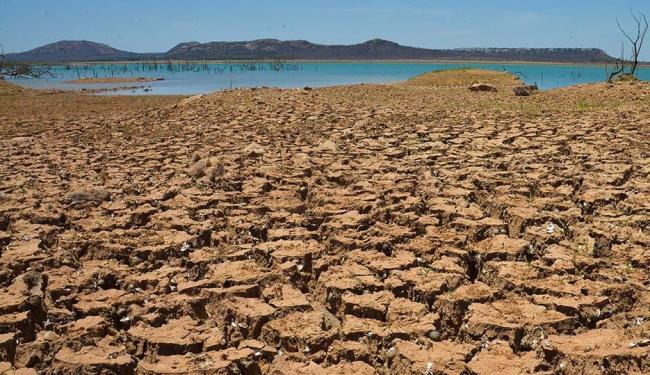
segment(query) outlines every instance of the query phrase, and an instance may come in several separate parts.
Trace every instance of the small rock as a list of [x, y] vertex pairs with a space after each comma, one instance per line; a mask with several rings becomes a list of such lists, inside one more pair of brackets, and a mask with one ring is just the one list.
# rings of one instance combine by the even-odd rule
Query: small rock
[[264, 155], [266, 151], [263, 147], [258, 144], [254, 142], [250, 144], [243, 150], [244, 154], [250, 157], [258, 157]]
[[334, 152], [338, 151], [338, 147], [337, 146], [333, 141], [329, 140], [326, 141], [321, 143], [318, 147], [318, 151], [325, 152]]
[[73, 204], [78, 203], [85, 203], [89, 202], [100, 203], [104, 201], [110, 200], [110, 193], [106, 191], [98, 189], [87, 191], [79, 191], [71, 192], [66, 195], [65, 200]]
[[536, 85], [527, 85], [523, 86], [519, 86], [514, 88], [513, 90], [516, 96], [530, 96], [533, 92], [538, 91], [538, 89]]
[[496, 87], [492, 85], [484, 83], [480, 83], [476, 82], [474, 83], [473, 83], [469, 86], [469, 90], [473, 92], [496, 92], [498, 91]]
[[434, 341], [440, 341], [442, 335], [440, 331], [436, 330], [434, 330], [429, 332], [429, 338]]
[[196, 95], [184, 99], [180, 101], [180, 104], [183, 105], [187, 105], [192, 103], [203, 97], [203, 95]]

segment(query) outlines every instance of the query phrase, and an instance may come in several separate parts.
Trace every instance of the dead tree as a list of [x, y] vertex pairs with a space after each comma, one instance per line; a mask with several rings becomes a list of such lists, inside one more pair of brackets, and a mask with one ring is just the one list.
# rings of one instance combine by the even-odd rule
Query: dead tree
[[632, 46], [631, 67], [630, 74], [635, 75], [639, 62], [639, 57], [648, 28], [648, 23], [646, 15], [637, 11], [636, 13], [630, 9], [630, 12], [636, 24], [637, 31], [635, 37], [624, 30], [617, 18], [617, 24], [620, 30], [627, 39], [628, 39]]
[[34, 78], [53, 77], [52, 67], [45, 65], [38, 65], [16, 62], [12, 62], [7, 60], [1, 45], [0, 46], [0, 78], [4, 77], [19, 78]]

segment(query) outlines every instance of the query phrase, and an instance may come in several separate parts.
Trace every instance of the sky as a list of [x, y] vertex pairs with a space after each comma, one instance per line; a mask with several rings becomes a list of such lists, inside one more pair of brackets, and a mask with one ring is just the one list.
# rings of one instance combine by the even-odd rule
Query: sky
[[[597, 47], [617, 56], [623, 39], [616, 25], [617, 18], [632, 31], [634, 25], [628, 9], [636, 9], [650, 16], [650, 0], [415, 0], [228, 0], [103, 0], [0, 0], [0, 40], [5, 52], [19, 52], [60, 40], [89, 40], [108, 44], [116, 48], [136, 52], [164, 52], [183, 41], [239, 41], [264, 38], [275, 38], [285, 40], [302, 39], [325, 44], [353, 44], [376, 38], [387, 39], [405, 45], [430, 48], [493, 47]], [[650, 36], [641, 58], [650, 62]]]

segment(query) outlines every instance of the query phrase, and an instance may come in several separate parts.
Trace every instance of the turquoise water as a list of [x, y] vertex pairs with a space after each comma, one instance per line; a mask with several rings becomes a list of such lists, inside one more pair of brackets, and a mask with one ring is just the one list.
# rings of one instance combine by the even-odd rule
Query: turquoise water
[[[44, 79], [24, 79], [15, 81], [22, 86], [37, 88], [82, 89], [110, 88], [121, 86], [145, 86], [147, 90], [140, 89], [112, 92], [107, 94], [128, 94], [186, 95], [201, 94], [224, 89], [244, 87], [270, 87], [293, 88], [308, 86], [317, 87], [365, 83], [384, 83], [402, 81], [424, 73], [436, 70], [447, 70], [469, 67], [516, 73], [526, 82], [530, 84], [536, 83], [542, 90], [568, 86], [580, 83], [601, 82], [607, 78], [606, 66], [588, 65], [512, 64], [492, 63], [419, 63], [397, 62], [357, 62], [343, 63], [321, 62], [309, 62], [278, 64], [260, 62], [256, 63], [183, 63], [163, 64], [140, 63], [72, 65], [55, 67], [56, 78]], [[101, 84], [71, 84], [64, 81], [92, 77], [96, 78], [115, 77], [162, 77], [163, 81], [139, 83]], [[650, 81], [650, 68], [644, 66], [638, 73], [639, 78]]]

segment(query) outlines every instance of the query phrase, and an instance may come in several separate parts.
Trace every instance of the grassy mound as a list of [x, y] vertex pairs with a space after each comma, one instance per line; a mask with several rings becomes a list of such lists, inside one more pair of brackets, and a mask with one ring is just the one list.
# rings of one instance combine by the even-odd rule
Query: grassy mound
[[501, 88], [509, 88], [521, 83], [518, 77], [510, 73], [487, 70], [466, 68], [466, 69], [435, 71], [415, 77], [407, 81], [406, 84], [420, 86], [449, 87], [457, 87], [461, 86], [466, 87], [475, 82], [479, 82], [489, 84]]

